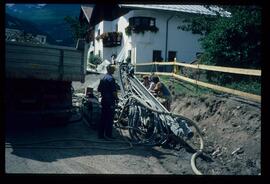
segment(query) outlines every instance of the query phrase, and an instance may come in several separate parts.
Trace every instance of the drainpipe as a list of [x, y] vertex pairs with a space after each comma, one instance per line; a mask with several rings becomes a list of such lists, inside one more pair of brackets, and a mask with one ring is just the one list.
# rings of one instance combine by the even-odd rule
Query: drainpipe
[[165, 61], [168, 61], [167, 55], [168, 45], [168, 26], [169, 20], [173, 18], [175, 15], [173, 15], [169, 17], [166, 22], [166, 38], [165, 43], [166, 41], [165, 46]]

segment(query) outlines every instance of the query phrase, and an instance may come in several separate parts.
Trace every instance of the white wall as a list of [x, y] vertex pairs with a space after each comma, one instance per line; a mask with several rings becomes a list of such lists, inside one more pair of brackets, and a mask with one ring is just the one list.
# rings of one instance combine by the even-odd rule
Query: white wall
[[103, 46], [101, 38], [98, 42], [98, 40], [96, 40], [96, 38], [98, 34], [98, 30], [100, 30], [100, 34], [102, 34], [104, 29], [103, 30], [104, 22], [103, 20], [102, 22], [101, 22], [95, 26], [95, 34], [94, 38], [95, 36], [94, 41], [95, 42], [94, 53], [96, 55], [98, 55], [98, 52], [100, 49], [101, 53], [100, 57], [103, 58]]
[[[147, 16], [156, 18], [156, 25], [159, 29], [158, 33], [145, 32], [145, 35], [139, 34], [132, 34], [132, 40], [136, 41], [137, 55], [137, 63], [142, 63], [152, 61], [153, 50], [162, 50], [162, 57], [165, 61], [166, 39], [166, 23], [169, 18], [175, 14], [171, 13], [166, 13], [158, 11], [151, 10], [135, 10], [131, 12], [133, 12], [133, 16]], [[182, 23], [183, 18], [180, 18], [181, 14], [180, 13], [178, 17], [174, 16], [169, 20], [168, 25], [168, 30], [167, 53], [167, 59], [168, 57], [168, 51], [177, 51], [177, 60], [186, 62], [190, 63], [192, 61], [196, 58], [196, 53], [202, 51], [202, 50], [198, 41], [200, 37], [199, 35], [195, 35], [190, 32], [183, 31], [176, 28]], [[151, 42], [146, 42], [151, 39]], [[153, 38], [151, 38], [151, 34]]]
[[194, 60], [196, 59], [196, 52], [200, 52], [203, 50], [202, 49], [198, 40], [201, 36], [196, 34], [192, 34], [191, 32], [183, 31], [176, 28], [182, 23], [183, 19], [184, 18], [178, 17], [174, 17], [169, 21], [168, 38], [168, 51], [177, 51], [177, 60], [180, 61], [184, 61], [189, 63]]
[[[114, 53], [119, 54], [125, 44], [125, 59], [128, 55], [128, 50], [132, 50], [132, 54], [131, 63], [143, 63], [152, 61], [153, 50], [161, 50], [163, 59], [165, 62], [166, 32], [166, 23], [168, 19], [176, 13], [153, 10], [134, 10], [121, 17], [112, 21], [103, 21], [95, 26], [95, 36], [96, 38], [98, 29], [100, 29], [100, 35], [104, 32], [111, 32], [115, 31], [115, 24], [118, 24], [118, 31], [123, 33], [122, 42], [121, 46], [113, 47], [109, 48], [105, 47], [103, 48], [102, 40], [98, 41], [95, 38], [95, 47], [90, 46], [90, 50], [94, 50], [94, 54], [98, 55], [98, 50], [100, 50], [102, 59], [111, 60], [111, 55]], [[196, 57], [196, 53], [202, 51], [202, 50], [198, 41], [200, 37], [199, 35], [195, 35], [190, 32], [186, 32], [178, 29], [177, 28], [181, 23], [183, 19], [182, 15], [178, 13], [178, 16], [174, 16], [169, 20], [168, 27], [168, 32], [167, 53], [170, 51], [177, 51], [177, 61], [183, 61], [189, 63], [193, 61]], [[125, 29], [128, 25], [128, 19], [135, 16], [143, 16], [156, 18], [156, 25], [159, 29], [158, 33], [146, 32], [143, 34], [133, 34], [128, 37], [125, 33]], [[168, 53], [167, 56], [168, 59]]]

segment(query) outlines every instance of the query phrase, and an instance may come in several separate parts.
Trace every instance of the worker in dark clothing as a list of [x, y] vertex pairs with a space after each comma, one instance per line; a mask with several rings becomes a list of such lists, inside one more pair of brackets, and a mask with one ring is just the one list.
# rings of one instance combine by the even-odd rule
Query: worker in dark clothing
[[102, 139], [103, 138], [109, 138], [113, 139], [112, 134], [113, 120], [116, 102], [118, 101], [117, 92], [117, 90], [115, 80], [112, 76], [115, 70], [115, 66], [111, 64], [107, 66], [107, 73], [100, 81], [98, 88], [98, 90], [101, 94], [102, 99], [101, 100], [101, 104], [102, 108], [101, 113], [101, 119], [98, 128], [98, 137]]
[[160, 81], [158, 76], [154, 76], [152, 79], [152, 81], [153, 81], [155, 85], [154, 84], [154, 89], [150, 92], [153, 92], [156, 96], [157, 98], [164, 107], [169, 111], [171, 110], [170, 108], [172, 100], [171, 94], [169, 90], [164, 83]]

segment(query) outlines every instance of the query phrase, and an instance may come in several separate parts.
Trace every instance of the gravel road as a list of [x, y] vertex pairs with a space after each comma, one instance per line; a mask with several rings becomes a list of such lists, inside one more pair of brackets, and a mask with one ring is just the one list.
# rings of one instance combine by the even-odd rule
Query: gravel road
[[[162, 157], [166, 153], [163, 153], [154, 148], [148, 147], [138, 146], [131, 148], [118, 134], [117, 139], [113, 141], [101, 141], [97, 139], [96, 132], [88, 127], [87, 124], [81, 121], [64, 126], [54, 127], [37, 126], [20, 129], [16, 129], [8, 130], [6, 136], [6, 142], [9, 146], [5, 150], [5, 167], [6, 173], [59, 173], [72, 174], [77, 173], [84, 174], [170, 174], [167, 170], [163, 168], [156, 156]], [[24, 149], [18, 146], [23, 143], [28, 145], [23, 145]], [[47, 148], [40, 148], [41, 146], [47, 146]], [[41, 143], [45, 141], [50, 141], [52, 142]], [[39, 148], [33, 148], [38, 145]], [[155, 155], [151, 155], [153, 151]], [[81, 147], [76, 149], [75, 147]]]

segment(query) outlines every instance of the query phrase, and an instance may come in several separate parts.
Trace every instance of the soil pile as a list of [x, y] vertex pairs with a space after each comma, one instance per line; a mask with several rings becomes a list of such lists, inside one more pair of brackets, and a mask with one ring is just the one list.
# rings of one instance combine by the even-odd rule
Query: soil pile
[[213, 96], [192, 97], [183, 95], [181, 96], [176, 96], [172, 105], [172, 111], [182, 115], [197, 122], [204, 136], [205, 149], [205, 153], [212, 157], [214, 162], [206, 162], [198, 158], [197, 163], [198, 167], [204, 174], [225, 175], [260, 175], [261, 171], [261, 108], [259, 104], [257, 104], [245, 101], [241, 101], [234, 97], [224, 97], [212, 95]]

